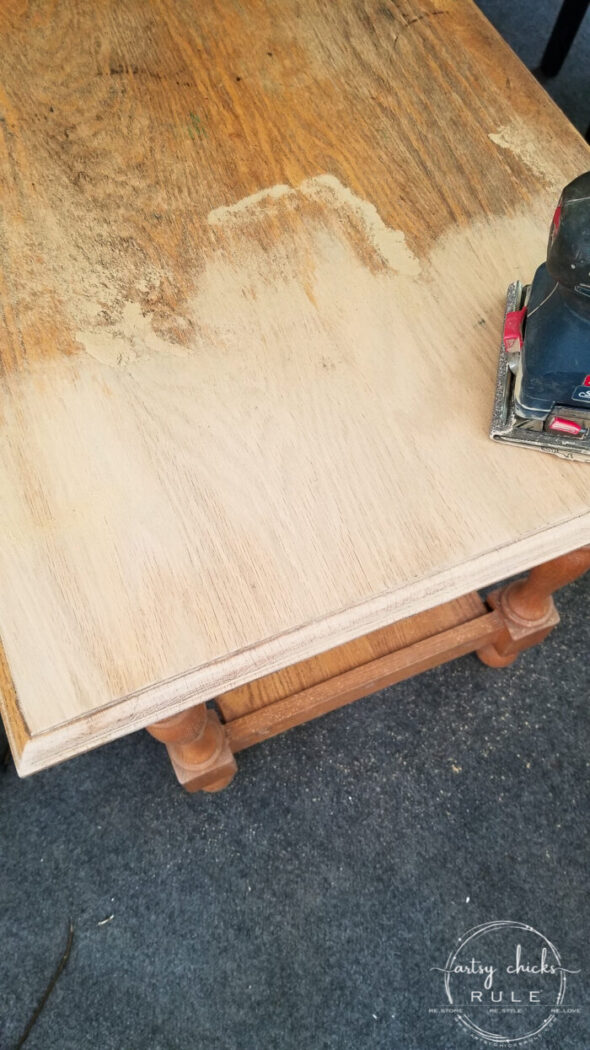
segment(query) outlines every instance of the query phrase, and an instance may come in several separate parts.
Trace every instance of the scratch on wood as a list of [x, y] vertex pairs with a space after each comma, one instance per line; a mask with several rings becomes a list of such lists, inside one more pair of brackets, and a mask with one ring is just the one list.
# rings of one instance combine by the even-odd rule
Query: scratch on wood
[[393, 47], [395, 48], [400, 38], [407, 29], [418, 22], [424, 21], [437, 16], [448, 14], [448, 10], [435, 10], [435, 11], [423, 13], [412, 18], [404, 24], [402, 28], [393, 41]]

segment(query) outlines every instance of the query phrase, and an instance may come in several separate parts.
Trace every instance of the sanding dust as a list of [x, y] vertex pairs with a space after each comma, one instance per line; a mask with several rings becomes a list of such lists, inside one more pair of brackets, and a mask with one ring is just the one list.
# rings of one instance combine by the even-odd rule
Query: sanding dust
[[[387, 226], [372, 203], [356, 195], [333, 175], [323, 174], [304, 180], [297, 188], [281, 184], [263, 189], [230, 205], [218, 207], [208, 214], [208, 224], [225, 243], [226, 254], [233, 257], [247, 284], [256, 242], [269, 217], [268, 207], [275, 209], [283, 233], [264, 249], [269, 266], [260, 261], [258, 269], [270, 274], [265, 287], [258, 287], [251, 293], [272, 298], [272, 285], [282, 275], [283, 280], [302, 287], [313, 301], [313, 261], [320, 255], [330, 258], [333, 266], [341, 265], [351, 246], [369, 269], [389, 272], [400, 277], [413, 278], [420, 274], [420, 262], [407, 246], [404, 233]], [[88, 354], [103, 365], [129, 371], [139, 359], [169, 355], [183, 357], [193, 354], [200, 341], [193, 338], [184, 342], [167, 339], [154, 329], [154, 317], [149, 306], [149, 288], [138, 282], [137, 289], [142, 295], [142, 301], [110, 302], [106, 320], [104, 311], [93, 309], [91, 297], [78, 304], [76, 339]], [[191, 330], [201, 327], [201, 334], [207, 334], [211, 312], [203, 310], [203, 303], [216, 280], [231, 280], [227, 275], [221, 279], [213, 259], [205, 259], [204, 269], [198, 276], [195, 293], [185, 305]], [[223, 321], [225, 313], [223, 296], [216, 309], [219, 318], [214, 339], [220, 347], [224, 342], [224, 326], [232, 327], [232, 318]], [[147, 285], [155, 283], [148, 274]]]
[[148, 354], [171, 354], [178, 357], [188, 356], [189, 351], [181, 345], [167, 341], [154, 332], [149, 315], [143, 312], [139, 304], [129, 302], [124, 304], [120, 320], [109, 329], [104, 327], [78, 331], [77, 338], [88, 354], [100, 362], [113, 367], [126, 367], [139, 357]]
[[[414, 343], [416, 324], [424, 331], [434, 322], [430, 338], [436, 345], [443, 301], [434, 314], [424, 310], [425, 289], [433, 287], [439, 300], [450, 273], [461, 273], [466, 315], [468, 301], [475, 316], [482, 307], [481, 279], [476, 259], [486, 257], [486, 245], [492, 245], [490, 267], [494, 258], [507, 274], [530, 276], [533, 270], [514, 258], [515, 217], [472, 224], [470, 231], [454, 231], [437, 242], [429, 257], [420, 262], [407, 246], [403, 232], [387, 227], [373, 204], [359, 197], [332, 175], [323, 174], [305, 180], [296, 188], [279, 183], [230, 205], [214, 209], [207, 217], [219, 249], [205, 255], [194, 293], [185, 305], [194, 331], [187, 345], [171, 342], [155, 332], [149, 310], [137, 301], [124, 303], [115, 321], [81, 325], [76, 335], [87, 354], [103, 365], [133, 373], [142, 361], [170, 356], [189, 359], [197, 355], [203, 375], [211, 366], [213, 383], [221, 354], [229, 353], [239, 367], [257, 347], [267, 343], [275, 355], [297, 344], [302, 330], [316, 330], [318, 314], [334, 337], [341, 364], [353, 330], [362, 345], [368, 316], [384, 319], [383, 301], [398, 303], [382, 336], [393, 345]], [[537, 241], [542, 255], [544, 236], [542, 216], [529, 214], [517, 242], [529, 246]], [[350, 304], [358, 299], [360, 287], [367, 310], [352, 310]], [[457, 320], [450, 316], [447, 323], [457, 329]], [[496, 292], [490, 291], [490, 307]], [[403, 381], [411, 383], [411, 373]]]
[[538, 140], [531, 133], [527, 138], [523, 133], [523, 129], [514, 125], [507, 125], [500, 128], [498, 132], [488, 134], [489, 139], [501, 148], [506, 149], [518, 156], [532, 171], [541, 176], [547, 176], [545, 162], [539, 152]]
[[305, 180], [296, 188], [281, 184], [262, 190], [239, 201], [235, 204], [214, 209], [208, 216], [208, 223], [213, 226], [229, 222], [239, 222], [250, 217], [253, 211], [266, 202], [288, 197], [294, 198], [298, 196], [322, 203], [345, 218], [353, 215], [361, 225], [368, 241], [392, 270], [407, 276], [417, 276], [420, 272], [420, 262], [407, 246], [404, 233], [387, 226], [372, 203], [356, 195], [335, 176], [328, 174], [322, 174]]
[[214, 225], [235, 218], [248, 211], [263, 201], [269, 199], [277, 199], [294, 192], [292, 188], [285, 184], [279, 184], [264, 189], [243, 198], [234, 204], [225, 206], [220, 206], [209, 213], [208, 220], [210, 224]]
[[501, 127], [495, 132], [488, 134], [488, 138], [496, 145], [510, 152], [557, 192], [561, 190], [564, 176], [563, 157], [559, 152], [559, 147], [555, 140], [543, 133], [539, 126], [534, 127], [520, 120]]

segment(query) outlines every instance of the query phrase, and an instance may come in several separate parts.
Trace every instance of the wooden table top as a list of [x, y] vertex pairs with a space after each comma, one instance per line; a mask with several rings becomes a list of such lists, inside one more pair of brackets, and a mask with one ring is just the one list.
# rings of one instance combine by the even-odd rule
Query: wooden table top
[[5, 0], [0, 10], [1, 87], [0, 468], [0, 617], [3, 711], [20, 773], [32, 771], [351, 638], [590, 541], [590, 473], [587, 466], [491, 443], [487, 437], [506, 287], [513, 278], [529, 280], [544, 255], [550, 217], [562, 184], [590, 166], [588, 148], [469, 0], [338, 0], [152, 0], [69, 0], [65, 2]]

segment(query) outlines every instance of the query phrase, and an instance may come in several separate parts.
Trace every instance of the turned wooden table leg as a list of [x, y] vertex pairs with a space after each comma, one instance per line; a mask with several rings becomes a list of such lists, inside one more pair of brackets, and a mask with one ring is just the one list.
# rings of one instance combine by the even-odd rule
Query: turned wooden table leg
[[200, 790], [217, 791], [227, 786], [237, 770], [236, 762], [227, 740], [224, 727], [220, 722], [216, 712], [201, 704], [147, 727], [148, 732], [158, 740], [165, 743], [177, 778], [183, 787], [190, 792]]
[[479, 650], [477, 654], [484, 663], [493, 667], [503, 667], [512, 663], [520, 652], [542, 641], [560, 620], [551, 595], [554, 591], [577, 578], [590, 569], [590, 545], [540, 565], [532, 570], [527, 578], [510, 583], [505, 587], [491, 592], [486, 599], [488, 605], [502, 613], [505, 631], [498, 641]]

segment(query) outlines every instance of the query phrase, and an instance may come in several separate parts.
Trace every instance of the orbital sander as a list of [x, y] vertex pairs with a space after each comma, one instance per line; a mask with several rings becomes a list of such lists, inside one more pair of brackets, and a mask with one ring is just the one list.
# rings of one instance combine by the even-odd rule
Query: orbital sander
[[590, 171], [565, 186], [551, 223], [546, 263], [539, 266], [530, 285], [524, 286], [517, 280], [509, 286], [497, 378], [496, 392], [490, 436], [495, 440], [531, 447], [571, 459], [590, 460]]

